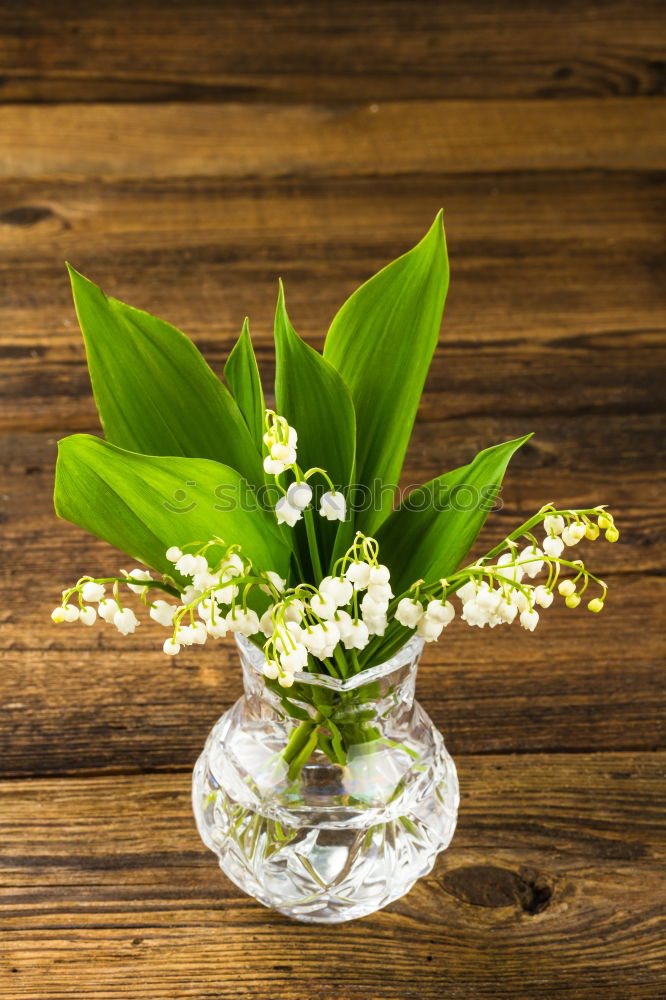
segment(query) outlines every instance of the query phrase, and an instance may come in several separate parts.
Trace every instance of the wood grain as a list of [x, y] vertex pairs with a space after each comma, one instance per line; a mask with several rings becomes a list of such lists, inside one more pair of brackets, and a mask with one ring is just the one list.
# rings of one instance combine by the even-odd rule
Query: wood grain
[[394, 176], [409, 173], [573, 169], [600, 169], [610, 162], [615, 169], [664, 169], [666, 162], [666, 112], [662, 104], [649, 98], [577, 100], [575, 116], [568, 113], [568, 101], [393, 101], [347, 105], [247, 105], [239, 103], [87, 104], [0, 106], [0, 144], [6, 152], [0, 161], [0, 178], [51, 178], [54, 174], [75, 178], [274, 177]]
[[474, 99], [652, 95], [664, 92], [663, 8], [654, 0], [637, 5], [625, 0], [597, 0], [582, 5], [569, 0], [554, 5], [544, 0], [521, 3], [432, 3], [427, 0], [366, 0], [362, 3], [295, 0], [286, 5], [265, 0], [234, 4], [188, 2], [186, 18], [179, 4], [109, 0], [93, 4], [80, 0], [63, 5], [55, 0], [25, 0], [19, 5], [4, 2], [0, 24], [1, 98], [5, 101], [101, 101], [225, 100], [289, 102], [309, 93], [313, 99], [336, 102], [406, 98], [470, 98]]
[[[607, 755], [463, 756], [458, 761], [463, 794], [460, 820], [453, 847], [441, 857], [434, 871], [406, 897], [356, 926], [352, 962], [348, 926], [320, 930], [296, 924], [253, 904], [215, 870], [193, 827], [189, 802], [189, 773], [4, 783], [0, 787], [4, 865], [0, 910], [4, 917], [1, 996], [63, 1000], [78, 990], [91, 997], [125, 997], [173, 1000], [195, 996], [267, 998], [266, 987], [285, 1000], [368, 1000], [440, 1000], [441, 996], [494, 1000], [498, 996], [576, 998], [603, 994], [609, 998], [656, 997], [664, 986], [664, 842], [659, 833], [666, 790], [663, 754]], [[379, 954], [383, 972], [377, 979]]]
[[[662, 1000], [666, 995], [664, 913], [665, 686], [664, 677], [664, 228], [666, 144], [662, 5], [653, 0], [480, 2], [414, 0], [179, 2], [169, 0], [28, 0], [0, 4], [0, 781], [0, 999], [5, 1000], [443, 1000]], [[63, 264], [66, 258], [113, 294], [170, 320], [190, 334], [218, 372], [248, 312], [262, 375], [272, 380], [271, 328], [278, 274], [284, 278], [294, 326], [317, 347], [335, 310], [359, 283], [418, 239], [443, 204], [453, 273], [442, 340], [425, 391], [404, 474], [406, 487], [467, 461], [481, 447], [534, 429], [536, 437], [517, 455], [479, 551], [548, 499], [572, 506], [609, 502], [623, 528], [620, 544], [587, 546], [587, 557], [611, 586], [604, 615], [552, 607], [533, 636], [517, 629], [476, 632], [457, 624], [425, 654], [418, 694], [460, 766], [462, 803], [457, 837], [431, 875], [391, 908], [352, 926], [314, 930], [262, 909], [224, 879], [197, 837], [189, 806], [189, 770], [213, 721], [241, 692], [234, 650], [223, 643], [166, 662], [151, 624], [124, 641], [111, 628], [53, 627], [48, 618], [57, 591], [79, 575], [127, 565], [125, 557], [52, 516], [51, 495], [55, 442], [67, 432], [99, 432]]]

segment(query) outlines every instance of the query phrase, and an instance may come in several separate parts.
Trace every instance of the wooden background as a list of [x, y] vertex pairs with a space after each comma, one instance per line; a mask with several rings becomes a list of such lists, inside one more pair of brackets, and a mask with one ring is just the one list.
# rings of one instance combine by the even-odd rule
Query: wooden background
[[[318, 2], [40, 2], [0, 3], [0, 320], [2, 388], [0, 766], [0, 997], [7, 1000], [86, 998], [313, 1000], [645, 999], [666, 997], [663, 676], [664, 533], [660, 406], [664, 364], [663, 214], [666, 149], [664, 18], [658, 0], [480, 2], [409, 0]], [[407, 463], [406, 482], [417, 482], [468, 459], [481, 447], [534, 429], [536, 436], [517, 456], [507, 479], [503, 510], [486, 525], [488, 543], [549, 499], [570, 506], [609, 502], [623, 531], [620, 544], [588, 546], [588, 558], [612, 588], [603, 616], [553, 607], [534, 636], [515, 628], [487, 634], [456, 625], [425, 655], [419, 693], [459, 765], [462, 793], [459, 828], [450, 851], [407, 897], [360, 923], [323, 930], [301, 926], [263, 909], [225, 880], [198, 839], [189, 811], [190, 769], [213, 721], [241, 690], [234, 654], [224, 646], [190, 652], [167, 664], [150, 626], [126, 640], [107, 631], [53, 627], [47, 618], [61, 588], [84, 572], [107, 573], [127, 560], [55, 518], [50, 505], [56, 439], [70, 432], [98, 430], [64, 267], [65, 258], [117, 296], [169, 319], [190, 334], [218, 371], [248, 311], [266, 377], [271, 375], [270, 321], [279, 274], [285, 279], [293, 323], [316, 346], [339, 304], [357, 284], [420, 237], [443, 204], [453, 273], [442, 342], [429, 379]]]

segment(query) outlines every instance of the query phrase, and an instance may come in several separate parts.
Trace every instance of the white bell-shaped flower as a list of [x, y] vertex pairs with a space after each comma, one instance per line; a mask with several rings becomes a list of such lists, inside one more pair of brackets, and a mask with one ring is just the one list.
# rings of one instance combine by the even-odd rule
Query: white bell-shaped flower
[[311, 503], [313, 492], [309, 484], [305, 480], [292, 482], [287, 490], [287, 499], [290, 505], [300, 510], [304, 510]]
[[547, 534], [557, 535], [561, 534], [565, 527], [565, 519], [560, 515], [548, 515], [543, 522], [543, 527]]
[[181, 595], [181, 600], [183, 605], [189, 605], [197, 603], [203, 596], [203, 592], [192, 585], [190, 585], [184, 589]]
[[448, 601], [443, 603], [439, 600], [432, 600], [427, 604], [426, 613], [431, 620], [440, 624], [445, 627], [452, 621], [455, 616], [455, 610], [452, 604]]
[[584, 535], [579, 537], [577, 533], [574, 531], [575, 525], [571, 525], [564, 528], [561, 537], [564, 544], [568, 547], [576, 545]]
[[537, 611], [533, 609], [533, 610], [526, 609], [520, 613], [520, 623], [523, 628], [529, 631], [534, 631], [539, 621], [539, 615]]
[[558, 586], [558, 591], [562, 596], [567, 597], [573, 595], [576, 591], [576, 586], [573, 581], [569, 579], [565, 579], [560, 582]]
[[372, 568], [370, 564], [364, 561], [360, 561], [350, 563], [345, 572], [346, 579], [352, 583], [358, 591], [366, 589], [370, 581], [370, 573]]
[[59, 624], [66, 622], [66, 617], [65, 610], [63, 606], [58, 606], [52, 611], [51, 616], [52, 621]]
[[488, 613], [483, 607], [482, 608], [474, 598], [465, 602], [463, 606], [461, 617], [465, 622], [471, 626], [483, 627], [488, 621]]
[[390, 572], [387, 566], [381, 564], [376, 566], [371, 567], [369, 575], [369, 585], [380, 585], [384, 586], [389, 584], [390, 580]]
[[296, 449], [292, 446], [279, 441], [271, 444], [269, 451], [272, 460], [282, 463], [284, 467], [291, 466], [296, 463]]
[[557, 536], [555, 537], [547, 536], [544, 540], [542, 547], [545, 554], [551, 558], [558, 559], [564, 550], [565, 544], [562, 537]]
[[285, 470], [285, 463], [274, 459], [269, 455], [263, 459], [263, 468], [267, 475], [280, 476]]
[[507, 552], [500, 556], [497, 561], [496, 574], [506, 580], [516, 582], [520, 582], [524, 574], [523, 567], [516, 565], [516, 557], [513, 552]]
[[165, 654], [173, 656], [179, 654], [181, 647], [177, 642], [174, 642], [173, 637], [168, 637], [165, 641], [163, 645], [163, 650]]
[[183, 554], [180, 548], [176, 546], [172, 546], [166, 550], [166, 557], [169, 562], [175, 563], [181, 558]]
[[305, 607], [303, 602], [298, 599], [292, 599], [284, 607], [283, 617], [286, 623], [300, 623], [302, 620], [305, 613]]
[[[131, 570], [128, 575], [128, 580], [130, 579], [141, 581], [149, 581], [153, 579], [151, 574], [149, 571], [136, 568]], [[134, 584], [128, 584], [128, 589], [135, 593], [139, 594], [145, 591], [145, 587]]]
[[346, 516], [346, 501], [344, 496], [341, 491], [334, 492], [329, 491], [324, 493], [321, 499], [319, 512], [321, 516], [330, 521], [344, 521]]
[[101, 584], [89, 581], [83, 585], [81, 592], [83, 600], [87, 603], [99, 603], [105, 596], [105, 587]]
[[113, 623], [120, 633], [124, 635], [132, 634], [140, 624], [133, 610], [129, 608], [124, 608], [116, 610], [113, 619]]
[[533, 578], [537, 576], [541, 571], [544, 565], [543, 556], [543, 552], [537, 546], [528, 546], [520, 553], [519, 560], [523, 564], [522, 568], [526, 576]]
[[273, 634], [275, 630], [275, 626], [273, 620], [273, 605], [271, 605], [263, 614], [259, 620], [260, 630], [266, 638], [270, 638]]
[[545, 609], [551, 606], [554, 599], [553, 592], [543, 585], [535, 587], [533, 596], [536, 604]]
[[80, 615], [80, 609], [74, 605], [69, 603], [64, 606], [64, 621], [68, 623], [72, 623], [78, 620]]
[[86, 606], [79, 611], [79, 620], [85, 625], [89, 627], [93, 626], [97, 619], [97, 612], [95, 608], [91, 606]]
[[269, 596], [276, 591], [280, 594], [283, 593], [286, 587], [286, 581], [277, 573], [273, 571], [265, 571], [262, 575], [266, 577], [270, 583], [270, 587], [267, 583], [260, 585], [260, 590]]
[[397, 621], [402, 625], [409, 628], [415, 628], [422, 617], [423, 617], [424, 611], [422, 604], [418, 601], [405, 597], [399, 601], [394, 616]]
[[216, 639], [224, 638], [227, 634], [228, 630], [226, 619], [220, 615], [216, 615], [215, 621], [209, 621], [205, 623], [206, 632], [209, 637]]
[[321, 582], [318, 588], [321, 594], [330, 599], [335, 603], [337, 607], [343, 607], [351, 601], [353, 594], [353, 586], [351, 582], [345, 578], [327, 576]]
[[153, 620], [159, 625], [163, 625], [166, 628], [170, 628], [173, 624], [174, 615], [178, 609], [176, 604], [171, 604], [167, 601], [155, 601], [148, 613]]
[[278, 500], [275, 511], [278, 524], [285, 523], [292, 528], [302, 517], [302, 511], [288, 503], [287, 497], [283, 497]]
[[366, 594], [370, 596], [375, 603], [388, 605], [393, 596], [393, 592], [389, 584], [374, 583], [370, 582], [367, 588]]
[[354, 649], [361, 650], [366, 647], [370, 639], [370, 633], [367, 624], [363, 621], [352, 621], [342, 638], [342, 642], [346, 649]]
[[[479, 587], [474, 580], [470, 580], [463, 585], [456, 591], [456, 595], [461, 601], [464, 604], [474, 599], [478, 593]], [[484, 581], [484, 586], [487, 587], [487, 585]]]
[[420, 620], [416, 629], [416, 633], [427, 642], [436, 641], [440, 636], [443, 629], [443, 624], [433, 619], [427, 612]]
[[272, 658], [267, 658], [263, 668], [263, 673], [266, 678], [271, 679], [277, 679], [279, 675], [279, 666], [277, 661]]
[[112, 623], [115, 615], [119, 608], [115, 599], [109, 598], [105, 598], [98, 604], [98, 616], [108, 623]]
[[497, 610], [497, 616], [501, 621], [502, 623], [511, 624], [515, 619], [518, 613], [518, 607], [507, 598], [504, 598], [501, 602]]
[[335, 615], [337, 609], [337, 605], [331, 597], [319, 594], [315, 594], [310, 599], [310, 607], [313, 612], [318, 617], [325, 620], [332, 619]]
[[250, 637], [260, 630], [259, 619], [256, 613], [250, 609], [244, 611], [238, 607], [234, 607], [226, 616], [226, 623], [230, 631], [239, 633], [247, 637]]

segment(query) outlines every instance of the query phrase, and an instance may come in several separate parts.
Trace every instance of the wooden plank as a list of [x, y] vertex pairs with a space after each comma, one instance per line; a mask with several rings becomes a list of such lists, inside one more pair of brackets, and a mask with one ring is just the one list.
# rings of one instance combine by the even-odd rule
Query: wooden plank
[[[13, 1000], [64, 1000], [69, 997], [167, 1000], [246, 997], [265, 1000], [267, 983], [282, 1000], [441, 1000], [496, 1000], [498, 994], [532, 1000], [537, 995], [574, 1000], [646, 1000], [664, 995], [664, 959], [664, 755], [611, 753], [602, 755], [529, 755], [518, 757], [459, 757], [462, 796], [460, 822], [452, 847], [408, 896], [359, 924], [323, 929], [294, 923], [253, 903], [216, 871], [213, 857], [199, 842], [190, 813], [189, 773], [4, 783], [0, 785], [4, 872], [0, 900], [3, 937], [1, 997]], [[349, 961], [350, 934], [360, 938]]]
[[0, 371], [5, 387], [0, 420], [6, 428], [85, 426], [92, 421], [89, 387], [62, 260], [67, 257], [119, 297], [167, 317], [192, 335], [218, 371], [248, 310], [261, 365], [268, 380], [271, 376], [270, 329], [277, 273], [285, 277], [292, 320], [307, 339], [320, 346], [322, 329], [354, 286], [418, 238], [438, 203], [445, 202], [453, 275], [443, 332], [443, 345], [426, 393], [424, 414], [437, 413], [439, 393], [445, 390], [448, 415], [475, 413], [482, 382], [484, 410], [532, 413], [559, 409], [571, 386], [594, 383], [596, 403], [588, 393], [586, 407], [644, 411], [658, 395], [665, 296], [658, 265], [662, 238], [663, 179], [655, 174], [585, 174], [420, 179], [416, 194], [414, 179], [350, 185], [299, 183], [231, 185], [218, 181], [130, 185], [10, 183], [0, 199], [0, 278], [2, 282]]
[[[419, 680], [419, 698], [447, 738], [453, 754], [561, 750], [655, 749], [666, 746], [665, 714], [666, 688], [663, 673], [663, 613], [666, 585], [660, 577], [624, 577], [604, 573], [611, 591], [604, 614], [594, 617], [583, 608], [573, 612], [558, 604], [544, 613], [537, 632], [531, 636], [518, 627], [478, 632], [458, 621], [447, 630], [446, 641], [427, 647]], [[4, 612], [0, 682], [0, 766], [3, 776], [174, 768], [193, 761], [215, 719], [242, 693], [238, 656], [230, 640], [183, 652], [173, 661], [161, 652], [164, 631], [149, 621], [134, 636], [123, 638], [111, 627], [53, 626], [48, 617], [53, 601], [42, 582], [38, 592], [7, 600], [12, 612]], [[88, 561], [88, 568], [117, 566], [111, 550], [89, 542], [90, 560], [85, 560], [83, 546], [71, 552], [59, 548], [56, 573], [61, 575], [68, 556], [71, 568], [65, 575], [76, 578], [75, 560]], [[49, 562], [45, 561], [42, 577], [48, 579]]]
[[[529, 332], [531, 338], [658, 327], [664, 293], [658, 269], [663, 234], [664, 176], [657, 173], [585, 173], [451, 176], [325, 182], [231, 183], [222, 180], [128, 184], [7, 182], [0, 193], [0, 278], [3, 282], [2, 324], [7, 344], [24, 337], [61, 348], [74, 316], [63, 264], [66, 257], [117, 296], [164, 315], [196, 337], [234, 336], [248, 310], [260, 341], [270, 330], [277, 274], [283, 275], [297, 328], [309, 339], [320, 336], [335, 310], [358, 283], [414, 243], [430, 223], [438, 206], [444, 204], [453, 275], [445, 323], [446, 338], [474, 342]], [[29, 304], [18, 293], [30, 288]]]
[[663, 169], [666, 164], [666, 108], [650, 98], [584, 99], [575, 101], [387, 101], [380, 104], [271, 106], [234, 103], [191, 104], [180, 102], [162, 104], [6, 105], [0, 108], [0, 146], [6, 151], [0, 161], [0, 178], [47, 178], [59, 175], [70, 178], [275, 177], [287, 176], [334, 177], [353, 175], [382, 177], [413, 173], [461, 173], [484, 171], [594, 169], [612, 164], [614, 170]]
[[1, 96], [4, 101], [195, 100], [218, 99], [288, 101], [305, 97], [336, 102], [401, 98], [494, 98], [607, 96], [663, 93], [663, 9], [656, 1], [633, 5], [626, 0], [580, 5], [572, 2], [478, 3], [382, 0], [274, 3], [269, 0], [241, 4], [187, 3], [187, 9], [150, 0], [60, 4], [55, 0], [26, 0], [20, 5], [3, 3], [0, 33]]

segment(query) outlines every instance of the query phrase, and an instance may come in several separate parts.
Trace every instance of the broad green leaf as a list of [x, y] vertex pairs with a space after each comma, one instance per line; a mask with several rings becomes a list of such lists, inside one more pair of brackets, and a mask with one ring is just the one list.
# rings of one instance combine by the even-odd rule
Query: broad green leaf
[[263, 482], [260, 453], [233, 397], [209, 367], [192, 342], [181, 332], [166, 322], [105, 295], [100, 288], [70, 267], [75, 305], [85, 344], [93, 392], [105, 436], [110, 442], [128, 450], [151, 455], [173, 455], [211, 459], [231, 466], [257, 486]]
[[239, 544], [258, 569], [273, 570], [286, 577], [290, 553], [281, 536], [272, 513], [258, 508], [256, 495], [234, 469], [210, 460], [179, 457], [148, 456], [126, 451], [98, 438], [88, 435], [73, 435], [59, 442], [54, 503], [56, 513], [156, 570], [173, 573], [173, 566], [164, 558], [167, 547], [192, 542], [204, 542], [218, 535], [228, 544]]
[[[276, 378], [276, 403], [278, 413], [286, 418], [298, 433], [298, 464], [304, 471], [313, 467], [324, 468], [337, 488], [346, 489], [352, 481], [354, 473], [355, 439], [355, 420], [353, 404], [345, 383], [334, 367], [295, 333], [287, 314], [281, 282], [275, 318]], [[328, 523], [315, 514], [315, 522], [322, 549], [322, 565], [325, 571], [334, 551], [346, 547], [345, 542], [354, 533], [351, 518], [338, 526], [338, 522]], [[323, 487], [323, 479], [312, 480]]]
[[[356, 412], [357, 434], [356, 466], [358, 483], [371, 488], [381, 485], [396, 488], [428, 369], [437, 343], [448, 285], [449, 273], [441, 211], [430, 230], [416, 247], [390, 264], [364, 284], [347, 300], [333, 320], [326, 339], [324, 357], [339, 371], [350, 390]], [[391, 490], [383, 489], [370, 509], [358, 513], [358, 527], [371, 534], [388, 514], [392, 506]]]
[[487, 449], [479, 453], [470, 464], [442, 475], [413, 491], [382, 525], [377, 534], [382, 561], [391, 569], [393, 591], [398, 594], [420, 578], [430, 584], [453, 573], [469, 551], [495, 502], [498, 490], [511, 457], [532, 435], [528, 435]]
[[258, 450], [261, 450], [264, 427], [264, 397], [259, 373], [249, 331], [249, 321], [246, 316], [242, 331], [228, 358], [224, 368], [224, 374], [231, 388], [232, 392]]

